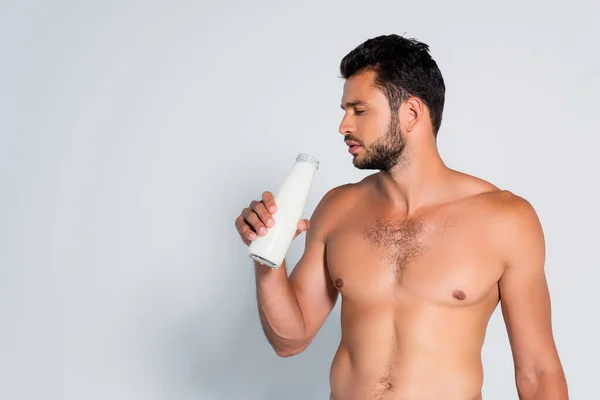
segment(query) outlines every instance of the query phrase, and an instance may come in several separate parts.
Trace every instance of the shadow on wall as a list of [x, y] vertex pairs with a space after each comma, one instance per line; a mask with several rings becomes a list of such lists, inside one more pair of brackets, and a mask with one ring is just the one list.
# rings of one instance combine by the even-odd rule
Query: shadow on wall
[[219, 299], [228, 299], [235, 293], [243, 293], [243, 298], [236, 302], [216, 301], [212, 304], [205, 304], [197, 311], [170, 326], [161, 344], [161, 369], [167, 368], [166, 373], [176, 396], [166, 396], [170, 399], [236, 400], [329, 399], [329, 369], [340, 339], [339, 326], [339, 303], [334, 310], [311, 345], [301, 354], [287, 358], [280, 358], [269, 345], [263, 333], [256, 305], [254, 281], [250, 290], [248, 279], [238, 282], [223, 288], [228, 290], [219, 293]]

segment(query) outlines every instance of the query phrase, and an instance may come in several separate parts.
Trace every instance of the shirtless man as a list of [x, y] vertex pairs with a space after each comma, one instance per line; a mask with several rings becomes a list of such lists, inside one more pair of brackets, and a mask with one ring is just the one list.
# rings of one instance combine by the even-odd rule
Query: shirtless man
[[[497, 304], [501, 304], [514, 359], [517, 391], [521, 400], [563, 400], [568, 398], [566, 381], [553, 338], [549, 295], [544, 270], [545, 248], [543, 232], [534, 208], [524, 199], [480, 179], [448, 168], [437, 153], [436, 138], [441, 123], [445, 89], [442, 76], [426, 44], [394, 35], [371, 38], [348, 54], [341, 62], [341, 73], [345, 80], [342, 103], [345, 113], [339, 129], [358, 169], [379, 170], [358, 183], [333, 188], [321, 199], [310, 220], [300, 220], [297, 234], [307, 231], [304, 254], [288, 278], [285, 261], [278, 270], [255, 264], [259, 314], [266, 337], [279, 356], [286, 357], [300, 353], [310, 344], [341, 295], [341, 341], [330, 370], [330, 399], [480, 400], [483, 376], [481, 352], [488, 321]], [[246, 245], [273, 225], [272, 214], [277, 211], [272, 193], [264, 192], [261, 201], [252, 201], [236, 220], [237, 229]]]

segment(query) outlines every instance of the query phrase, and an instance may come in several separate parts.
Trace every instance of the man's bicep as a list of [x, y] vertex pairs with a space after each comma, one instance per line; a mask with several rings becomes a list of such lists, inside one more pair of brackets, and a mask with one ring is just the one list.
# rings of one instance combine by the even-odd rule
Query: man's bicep
[[311, 340], [317, 333], [334, 307], [338, 297], [338, 292], [330, 278], [327, 263], [325, 238], [333, 223], [334, 217], [332, 210], [335, 199], [341, 188], [337, 188], [329, 191], [318, 204], [311, 218], [310, 228], [306, 232], [306, 240], [304, 254], [290, 275], [290, 281], [294, 290], [306, 324], [307, 338]]
[[536, 369], [538, 365], [547, 364], [549, 356], [554, 357], [554, 343], [552, 335], [550, 302], [546, 280], [544, 274], [540, 272], [519, 273], [515, 270], [508, 270], [500, 280], [501, 306], [516, 366], [528, 370]]
[[305, 252], [300, 260], [290, 275], [290, 281], [294, 290], [305, 321], [306, 327], [307, 337], [312, 340], [329, 315], [335, 305], [339, 293], [331, 281], [326, 264], [325, 245], [319, 238], [309, 236], [316, 236], [314, 232], [307, 232], [307, 240]]
[[557, 358], [551, 323], [551, 308], [549, 292], [544, 269], [545, 257], [545, 248], [544, 237], [540, 223], [533, 209], [528, 203], [524, 202], [518, 206], [518, 212], [513, 227], [509, 230], [510, 244], [506, 249], [507, 263], [505, 271], [500, 281], [501, 305], [504, 318], [517, 369], [527, 372], [556, 366]]

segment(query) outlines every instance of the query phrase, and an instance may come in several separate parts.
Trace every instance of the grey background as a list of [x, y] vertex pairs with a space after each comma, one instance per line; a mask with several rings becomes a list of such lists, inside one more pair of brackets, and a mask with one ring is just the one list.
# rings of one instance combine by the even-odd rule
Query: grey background
[[[600, 83], [598, 1], [505, 1], [484, 6], [483, 2], [343, 2], [41, 1], [1, 1], [0, 6], [0, 218], [0, 399], [326, 399], [329, 367], [339, 340], [339, 303], [312, 345], [302, 355], [280, 360], [265, 341], [256, 312], [252, 265], [232, 223], [241, 210], [264, 190], [276, 191], [298, 151], [311, 153], [322, 161], [304, 213], [309, 217], [322, 195], [333, 186], [358, 180], [368, 172], [355, 171], [337, 128], [343, 114], [339, 107], [343, 82], [338, 76], [339, 60], [368, 37], [395, 32], [428, 42], [447, 82], [447, 104], [439, 140], [441, 154], [450, 167], [474, 174], [527, 198], [539, 213], [547, 236], [547, 274], [552, 298], [554, 331], [573, 399], [600, 399], [597, 382], [600, 332], [597, 307], [599, 221], [597, 112]], [[484, 399], [515, 399], [512, 359], [499, 308], [491, 320], [483, 353], [485, 370]], [[294, 242], [287, 259], [292, 267], [300, 257], [304, 236]]]

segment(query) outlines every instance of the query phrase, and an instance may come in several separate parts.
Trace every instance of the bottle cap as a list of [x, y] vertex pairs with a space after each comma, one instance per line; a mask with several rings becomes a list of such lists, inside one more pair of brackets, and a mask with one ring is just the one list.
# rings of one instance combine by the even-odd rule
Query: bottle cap
[[314, 157], [308, 154], [302, 153], [301, 153], [297, 156], [296, 161], [308, 162], [310, 163], [318, 169], [319, 167], [319, 161]]

